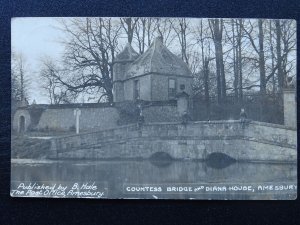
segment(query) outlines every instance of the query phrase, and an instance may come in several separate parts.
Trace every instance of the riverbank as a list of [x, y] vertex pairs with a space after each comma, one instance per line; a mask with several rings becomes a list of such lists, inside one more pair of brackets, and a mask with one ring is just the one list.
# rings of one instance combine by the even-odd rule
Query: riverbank
[[44, 139], [32, 138], [24, 135], [20, 136], [12, 136], [11, 139], [11, 158], [40, 159], [44, 159], [48, 158], [51, 145], [51, 143], [49, 139]]

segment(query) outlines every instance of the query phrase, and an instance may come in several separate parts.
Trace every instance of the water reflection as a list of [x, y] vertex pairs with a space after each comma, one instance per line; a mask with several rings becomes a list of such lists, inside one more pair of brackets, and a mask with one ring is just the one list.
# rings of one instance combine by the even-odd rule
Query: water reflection
[[[20, 163], [12, 163], [12, 181], [46, 181], [49, 183], [73, 181], [76, 182], [80, 181], [85, 182], [93, 181], [100, 182], [108, 182], [109, 198], [130, 197], [123, 194], [123, 187], [124, 183], [137, 184], [169, 184], [206, 183], [258, 183], [273, 182], [275, 183], [296, 182], [297, 174], [296, 164], [277, 164], [255, 163], [233, 163], [224, 168], [214, 168], [206, 162], [188, 161], [172, 161], [162, 165], [148, 161], [45, 161], [42, 163], [38, 162]], [[195, 196], [194, 194], [193, 198], [202, 198], [207, 199], [211, 198], [226, 199], [230, 198], [253, 199], [265, 199], [264, 196], [247, 195], [241, 196], [220, 196], [216, 195], [208, 196]], [[175, 195], [161, 195], [160, 198], [191, 198], [186, 194], [177, 194]], [[135, 197], [143, 197], [150, 198], [153, 196], [141, 195]], [[285, 198], [277, 195], [269, 198]]]
[[236, 162], [236, 160], [225, 154], [221, 153], [213, 153], [209, 155], [206, 161], [207, 166], [218, 169], [222, 169], [227, 167]]

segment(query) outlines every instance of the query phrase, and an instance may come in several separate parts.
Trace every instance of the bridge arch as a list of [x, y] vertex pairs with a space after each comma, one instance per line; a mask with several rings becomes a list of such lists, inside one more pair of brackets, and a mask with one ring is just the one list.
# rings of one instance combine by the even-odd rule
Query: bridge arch
[[160, 151], [156, 152], [150, 155], [150, 159], [154, 161], [157, 160], [171, 160], [174, 158], [167, 152], [163, 151]]
[[222, 152], [213, 152], [208, 154], [207, 153], [206, 160], [236, 160], [234, 156], [230, 154]]

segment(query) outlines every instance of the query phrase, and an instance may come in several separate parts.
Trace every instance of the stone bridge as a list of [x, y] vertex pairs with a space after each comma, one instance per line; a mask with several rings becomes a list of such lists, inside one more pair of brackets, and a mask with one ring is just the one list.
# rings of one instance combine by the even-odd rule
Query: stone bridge
[[139, 128], [136, 124], [119, 127], [112, 129], [56, 138], [51, 140], [51, 154], [50, 158], [90, 159], [137, 158], [148, 158], [156, 153], [161, 152], [169, 154], [173, 159], [206, 159], [211, 153], [223, 153], [237, 160], [256, 161], [269, 161], [296, 162], [297, 156], [297, 151], [296, 144], [297, 140], [296, 129], [288, 128], [284, 126], [252, 121], [242, 125], [240, 121], [203, 121], [199, 122], [192, 122], [186, 125], [175, 123], [155, 123], [145, 124]]

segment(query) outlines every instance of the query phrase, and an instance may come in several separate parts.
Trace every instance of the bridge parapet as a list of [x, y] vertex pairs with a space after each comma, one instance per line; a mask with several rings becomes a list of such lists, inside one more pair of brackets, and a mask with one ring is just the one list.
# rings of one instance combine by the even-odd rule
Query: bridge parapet
[[161, 151], [166, 152], [175, 158], [180, 158], [203, 159], [213, 152], [220, 152], [228, 155], [236, 159], [247, 160], [296, 161], [296, 130], [290, 129], [283, 126], [269, 124], [257, 122], [250, 122], [244, 125], [239, 121], [210, 121], [192, 122], [186, 125], [174, 122], [162, 123], [149, 123], [139, 127], [135, 124], [123, 126], [112, 129], [57, 138], [52, 140], [52, 144], [53, 156], [69, 158], [77, 157], [98, 158], [147, 158], [156, 152]]

